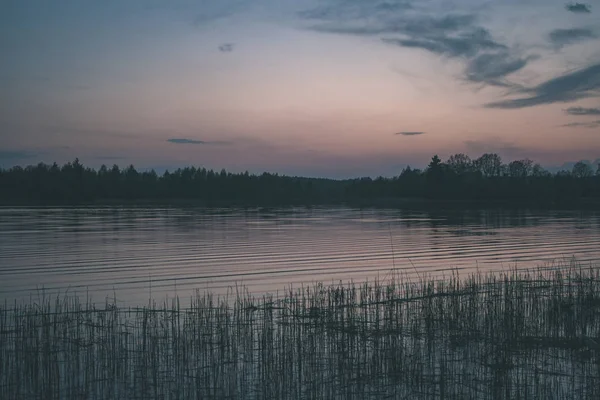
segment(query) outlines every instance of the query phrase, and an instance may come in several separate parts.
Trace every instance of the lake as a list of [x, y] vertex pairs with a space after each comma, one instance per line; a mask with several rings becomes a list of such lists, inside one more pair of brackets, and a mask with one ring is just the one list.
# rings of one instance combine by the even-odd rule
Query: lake
[[600, 213], [592, 211], [451, 210], [442, 211], [329, 208], [255, 209], [251, 210], [174, 208], [0, 208], [0, 300], [10, 302], [68, 293], [89, 296], [96, 302], [115, 297], [123, 305], [146, 305], [150, 297], [160, 302], [177, 294], [184, 303], [197, 290], [223, 295], [235, 285], [247, 287], [254, 294], [277, 291], [321, 281], [325, 283], [389, 279], [395, 274], [402, 274], [411, 279], [425, 276], [442, 277], [457, 271], [462, 274], [478, 270], [484, 272], [519, 268], [550, 267], [573, 256], [585, 266], [600, 261]]

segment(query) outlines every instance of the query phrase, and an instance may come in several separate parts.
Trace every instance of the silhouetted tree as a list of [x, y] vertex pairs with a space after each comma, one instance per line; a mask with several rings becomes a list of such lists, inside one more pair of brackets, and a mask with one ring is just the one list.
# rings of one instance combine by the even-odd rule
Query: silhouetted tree
[[535, 177], [539, 178], [540, 177], [547, 177], [551, 176], [551, 173], [546, 170], [538, 163], [535, 163], [532, 169], [532, 176]]
[[450, 157], [446, 163], [451, 171], [459, 175], [472, 171], [473, 163], [469, 156], [461, 153], [450, 156]]
[[475, 161], [476, 167], [481, 171], [484, 176], [489, 177], [495, 177], [500, 176], [502, 169], [502, 161], [500, 156], [494, 153], [485, 153]]
[[434, 155], [429, 163], [426, 171], [427, 175], [436, 179], [440, 178], [443, 172], [442, 168], [442, 164], [441, 159], [437, 156], [439, 155]]
[[527, 158], [523, 160], [516, 160], [509, 163], [508, 168], [508, 172], [510, 177], [517, 178], [523, 178], [529, 176], [532, 170], [533, 162]]
[[577, 178], [585, 178], [593, 176], [593, 171], [590, 165], [587, 163], [580, 161], [573, 166], [572, 173], [572, 175]]
[[7, 170], [0, 169], [0, 202], [14, 204], [32, 203], [47, 204], [66, 204], [111, 201], [157, 200], [161, 201], [190, 200], [208, 205], [274, 205], [297, 204], [337, 204], [345, 202], [375, 203], [383, 199], [406, 198], [421, 198], [487, 201], [503, 200], [537, 202], [570, 202], [585, 198], [600, 198], [600, 166], [595, 177], [588, 163], [577, 163], [572, 171], [561, 171], [553, 175], [528, 159], [514, 161], [505, 166], [497, 154], [485, 154], [473, 162], [465, 154], [456, 154], [445, 163], [435, 154], [425, 171], [406, 166], [397, 177], [389, 179], [384, 177], [341, 180], [291, 177], [268, 173], [257, 175], [247, 173], [233, 174], [224, 170], [217, 172], [205, 168], [187, 167], [159, 175], [154, 171], [138, 172], [132, 164], [122, 170], [117, 164], [109, 168], [103, 164], [97, 171], [83, 166], [77, 159], [60, 167], [55, 162], [50, 166], [42, 163], [26, 167], [16, 166]]

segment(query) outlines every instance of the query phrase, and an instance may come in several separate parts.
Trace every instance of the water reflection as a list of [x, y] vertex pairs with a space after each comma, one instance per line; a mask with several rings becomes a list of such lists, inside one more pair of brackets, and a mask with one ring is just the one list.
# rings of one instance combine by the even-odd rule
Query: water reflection
[[113, 288], [120, 300], [132, 304], [146, 303], [150, 292], [159, 299], [176, 293], [186, 299], [197, 288], [222, 294], [235, 283], [247, 285], [254, 293], [281, 290], [288, 284], [297, 285], [318, 281], [331, 282], [389, 277], [392, 269], [421, 275], [451, 268], [463, 271], [504, 269], [509, 266], [533, 267], [554, 259], [575, 256], [583, 262], [600, 260], [600, 227], [598, 213], [590, 211], [458, 210], [376, 210], [337, 208], [244, 209], [108, 208], [0, 208], [0, 300], [24, 299], [43, 286], [47, 294], [69, 291], [88, 292], [97, 300], [113, 295]]

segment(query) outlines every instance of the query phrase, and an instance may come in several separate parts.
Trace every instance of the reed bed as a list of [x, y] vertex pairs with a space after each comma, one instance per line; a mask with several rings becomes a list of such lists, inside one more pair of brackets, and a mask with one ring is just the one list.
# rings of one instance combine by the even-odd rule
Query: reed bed
[[122, 308], [109, 302], [99, 306], [72, 296], [22, 305], [4, 305], [0, 310], [0, 399], [304, 399], [329, 398], [362, 399], [375, 398], [420, 399], [600, 399], [600, 275], [598, 269], [573, 267], [564, 270], [512, 271], [497, 275], [452, 276], [443, 280], [424, 279], [416, 282], [396, 277], [384, 283], [321, 285], [288, 290], [281, 296], [254, 297], [242, 289], [234, 290], [231, 298], [216, 298], [209, 294], [198, 293], [185, 308], [177, 300], [135, 308]]

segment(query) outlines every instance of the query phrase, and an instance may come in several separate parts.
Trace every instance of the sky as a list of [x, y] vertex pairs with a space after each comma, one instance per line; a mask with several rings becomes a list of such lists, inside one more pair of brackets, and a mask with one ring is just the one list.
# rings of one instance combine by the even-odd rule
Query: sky
[[0, 167], [69, 161], [78, 157], [85, 166], [118, 165], [160, 169], [191, 165], [217, 169], [340, 178], [360, 176], [396, 176], [404, 166], [424, 167], [434, 153], [445, 159], [453, 153], [466, 153], [474, 158], [486, 152], [497, 152], [506, 161], [528, 157], [548, 167], [579, 159], [600, 159], [600, 0], [578, 3], [549, 0], [384, 0], [1, 0], [0, 5]]

